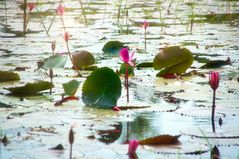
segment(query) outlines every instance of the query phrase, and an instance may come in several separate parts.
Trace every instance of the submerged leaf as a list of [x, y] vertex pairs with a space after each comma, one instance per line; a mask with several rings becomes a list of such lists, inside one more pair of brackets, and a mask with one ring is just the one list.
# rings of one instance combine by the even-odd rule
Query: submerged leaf
[[178, 137], [179, 139], [180, 135], [175, 136], [167, 135], [161, 135], [159, 136], [154, 137], [150, 138], [149, 138], [139, 141], [139, 144], [144, 145], [158, 145], [169, 144], [173, 144], [178, 143]]
[[83, 101], [86, 105], [101, 108], [111, 108], [117, 105], [117, 101], [121, 95], [121, 91], [122, 87], [121, 86], [121, 82], [119, 76], [111, 69], [107, 67], [103, 67], [95, 70], [91, 73], [91, 75], [87, 77], [86, 81], [84, 83], [82, 91], [82, 95]]
[[20, 78], [18, 74], [10, 71], [1, 71], [0, 69], [0, 82], [11, 81], [16, 80], [20, 80]]
[[5, 104], [5, 103], [0, 102], [0, 108], [12, 108], [13, 106]]
[[86, 51], [80, 51], [72, 55], [73, 60], [77, 68], [80, 69], [86, 67], [95, 63], [95, 59], [93, 55], [90, 52]]
[[163, 69], [157, 75], [157, 76], [161, 76], [165, 74], [179, 73], [179, 74], [183, 73], [192, 65], [193, 61], [193, 56], [191, 52], [188, 49], [179, 47], [180, 46], [171, 46], [173, 47], [168, 47], [164, 48], [164, 50], [157, 55], [156, 55], [154, 59], [153, 64], [154, 69], [158, 70], [159, 69]]
[[53, 55], [45, 59], [42, 63], [41, 65], [40, 63], [40, 67], [44, 69], [55, 68], [64, 68], [65, 64], [66, 64], [67, 58], [66, 56], [57, 55]]
[[25, 95], [34, 95], [41, 91], [47, 90], [53, 88], [53, 84], [49, 82], [45, 81], [37, 81], [39, 82], [31, 83], [27, 83], [26, 85], [18, 87], [6, 88], [8, 90], [12, 93], [14, 94]]
[[70, 96], [74, 96], [76, 92], [77, 91], [80, 84], [80, 82], [76, 80], [72, 80], [67, 83], [64, 83], [63, 86], [64, 90], [64, 94]]
[[122, 43], [118, 41], [110, 41], [106, 43], [103, 48], [102, 51], [105, 53], [111, 54], [118, 55], [119, 52], [123, 47], [124, 46], [123, 43]]

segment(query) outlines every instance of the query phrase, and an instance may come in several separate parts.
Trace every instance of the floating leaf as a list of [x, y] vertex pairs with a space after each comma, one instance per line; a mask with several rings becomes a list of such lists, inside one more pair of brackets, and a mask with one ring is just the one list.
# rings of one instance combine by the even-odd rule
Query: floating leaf
[[139, 144], [144, 145], [157, 145], [170, 144], [174, 144], [178, 142], [178, 137], [179, 139], [180, 135], [175, 136], [167, 135], [159, 135], [161, 136], [152, 137], [154, 138], [149, 138], [139, 141]]
[[122, 43], [118, 41], [110, 41], [106, 43], [103, 48], [102, 51], [105, 53], [111, 54], [118, 55], [119, 52], [123, 47], [124, 46], [123, 43]]
[[119, 76], [111, 69], [107, 67], [102, 67], [104, 68], [100, 68], [93, 71], [90, 76], [88, 76], [83, 86], [82, 95], [83, 101], [86, 105], [91, 106], [102, 108], [111, 108], [117, 105], [117, 101], [121, 95], [121, 91], [122, 87], [121, 86], [121, 82]]
[[[119, 73], [121, 74], [119, 75], [125, 75], [126, 67], [125, 63], [122, 63], [120, 69]], [[133, 67], [129, 65], [128, 66], [128, 75], [130, 76], [134, 76], [134, 67]]]
[[136, 65], [137, 68], [148, 67], [153, 67], [153, 62], [144, 62]]
[[199, 68], [203, 68], [201, 69], [205, 68], [217, 68], [221, 67], [225, 65], [230, 65], [231, 63], [231, 61], [229, 57], [227, 60], [220, 60], [210, 61], [208, 62], [204, 65]]
[[76, 80], [72, 80], [67, 83], [63, 84], [64, 92], [64, 94], [70, 96], [74, 96], [76, 92], [77, 91], [80, 84], [80, 82]]
[[5, 103], [0, 102], [0, 108], [12, 108], [13, 106], [5, 104]]
[[141, 109], [150, 108], [150, 106], [119, 106], [119, 109], [122, 110], [136, 109]]
[[64, 150], [64, 148], [62, 144], [58, 144], [58, 145], [52, 148], [49, 149], [52, 150], [59, 150], [57, 151], [61, 150]]
[[10, 71], [1, 71], [0, 69], [0, 82], [11, 81], [16, 80], [20, 80], [20, 78], [18, 74]]
[[157, 55], [156, 55], [154, 59], [153, 64], [154, 69], [158, 70], [159, 69], [163, 69], [157, 75], [157, 76], [161, 76], [165, 74], [180, 73], [184, 73], [191, 65], [193, 61], [193, 56], [191, 52], [188, 49], [179, 47], [180, 46], [171, 46], [173, 47], [168, 47], [164, 48], [164, 50]]
[[90, 52], [86, 51], [80, 51], [74, 54], [73, 55], [72, 57], [75, 64], [78, 69], [80, 69], [86, 67], [95, 63], [95, 61], [94, 57]]
[[47, 90], [53, 88], [53, 84], [49, 82], [45, 81], [37, 81], [39, 82], [31, 83], [27, 83], [26, 85], [19, 87], [5, 88], [8, 90], [12, 93], [14, 94], [25, 95], [34, 95], [41, 91]]
[[55, 68], [64, 68], [65, 64], [66, 64], [67, 58], [66, 56], [57, 55], [53, 55], [49, 57], [42, 62], [44, 64], [40, 64], [40, 67], [44, 69]]

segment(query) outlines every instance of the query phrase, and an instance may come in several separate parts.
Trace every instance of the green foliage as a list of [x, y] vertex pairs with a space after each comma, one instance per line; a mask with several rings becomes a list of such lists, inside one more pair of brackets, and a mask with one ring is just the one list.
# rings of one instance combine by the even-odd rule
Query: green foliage
[[122, 49], [124, 45], [122, 45], [124, 44], [118, 41], [110, 41], [108, 42], [104, 45], [104, 46], [102, 50], [105, 54], [106, 53], [114, 55], [118, 55], [120, 50]]
[[93, 71], [90, 76], [89, 75], [84, 83], [82, 91], [82, 97], [83, 101], [86, 105], [101, 108], [111, 108], [117, 105], [117, 101], [121, 95], [121, 91], [122, 87], [121, 86], [121, 82], [119, 76], [111, 69], [107, 67], [102, 67], [104, 68], [99, 68]]
[[78, 88], [79, 88], [80, 82], [76, 80], [72, 80], [67, 83], [64, 83], [63, 86], [64, 90], [64, 94], [70, 96], [74, 96]]
[[86, 51], [80, 51], [78, 52], [72, 56], [74, 62], [77, 68], [80, 69], [84, 67], [86, 67], [95, 63], [95, 59], [93, 55], [90, 52]]
[[[121, 74], [119, 75], [125, 75], [126, 67], [125, 63], [122, 63], [120, 69], [119, 73]], [[134, 76], [134, 67], [133, 67], [129, 65], [128, 66], [128, 75], [130, 76]]]
[[65, 56], [57, 55], [53, 55], [49, 57], [44, 60], [42, 66], [39, 66], [44, 69], [55, 68], [64, 68], [64, 67], [66, 63], [67, 57]]
[[46, 81], [37, 81], [39, 82], [31, 83], [27, 83], [26, 85], [18, 87], [6, 88], [8, 90], [12, 93], [14, 94], [21, 95], [34, 95], [41, 91], [47, 90], [52, 88], [55, 86], [51, 83]]
[[20, 78], [18, 74], [10, 71], [1, 71], [0, 69], [0, 82], [11, 81], [16, 80], [20, 80]]
[[164, 50], [155, 56], [153, 63], [153, 67], [157, 70], [162, 69], [157, 75], [158, 76], [165, 75], [163, 74], [181, 73], [185, 73], [186, 70], [192, 65], [193, 61], [193, 56], [191, 52], [188, 49], [179, 47], [180, 46], [171, 46], [173, 47], [168, 47], [164, 48]]

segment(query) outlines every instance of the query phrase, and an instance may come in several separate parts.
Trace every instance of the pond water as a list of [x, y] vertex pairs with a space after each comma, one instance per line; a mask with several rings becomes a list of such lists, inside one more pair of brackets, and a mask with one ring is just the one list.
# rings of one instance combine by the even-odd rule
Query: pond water
[[[62, 36], [63, 29], [60, 17], [56, 13], [56, 9], [60, 2], [49, 0], [34, 1], [37, 5], [30, 14], [26, 35], [23, 37], [23, 13], [21, 0], [8, 1], [0, 0], [0, 7], [0, 70], [13, 70], [17, 67], [25, 68], [25, 71], [17, 71], [21, 78], [20, 82], [0, 82], [0, 120], [1, 138], [6, 135], [9, 141], [8, 145], [0, 144], [0, 158], [9, 159], [68, 158], [69, 154], [68, 133], [72, 125], [75, 133], [75, 142], [73, 146], [73, 158], [94, 159], [92, 158], [113, 159], [129, 158], [127, 154], [128, 145], [124, 144], [126, 140], [135, 138], [139, 140], [156, 136], [168, 134], [173, 136], [180, 135], [176, 144], [156, 146], [139, 146], [137, 153], [138, 159], [153, 158], [210, 158], [210, 153], [213, 146], [217, 146], [223, 159], [230, 159], [239, 158], [239, 82], [239, 1], [205, 0], [200, 1], [192, 0], [150, 1], [136, 0], [129, 1], [125, 0], [114, 1], [104, 0], [66, 0], [62, 2], [66, 8], [64, 18], [66, 29], [71, 34], [69, 43], [71, 51], [87, 50], [94, 55], [98, 67], [107, 66], [115, 70], [120, 68], [120, 57], [113, 57], [103, 53], [102, 49], [105, 43], [112, 40], [118, 40], [124, 43], [136, 52], [135, 56], [138, 63], [152, 61], [159, 51], [166, 46], [176, 45], [188, 48], [193, 54], [195, 58], [192, 66], [188, 71], [196, 70], [205, 76], [193, 75], [179, 79], [165, 79], [156, 77], [157, 71], [152, 68], [135, 69], [135, 76], [129, 79], [130, 102], [126, 103], [126, 91], [123, 87], [122, 95], [118, 102], [118, 106], [150, 106], [147, 108], [123, 110], [119, 112], [90, 108], [85, 106], [81, 99], [81, 88], [86, 78], [92, 71], [82, 71], [83, 77], [75, 77], [76, 73], [71, 67], [71, 63], [68, 59], [65, 69], [54, 69], [55, 76], [53, 82], [55, 86], [51, 95], [47, 91], [37, 96], [30, 96], [22, 98], [10, 95], [6, 88], [20, 85], [38, 80], [50, 80], [42, 69], [38, 69], [37, 62], [51, 56], [51, 42], [56, 41], [56, 53], [67, 53], [64, 40]], [[212, 91], [208, 83], [208, 73], [212, 70], [220, 71], [220, 86], [217, 91], [216, 106], [216, 133], [212, 133], [211, 118]], [[54, 103], [61, 98], [63, 91], [62, 84], [76, 78], [81, 83], [77, 95], [81, 100], [66, 102], [63, 106], [55, 107]], [[225, 60], [229, 57], [233, 64], [214, 69], [199, 69], [204, 63], [199, 59]], [[144, 51], [144, 31], [140, 26], [146, 18], [151, 23], [147, 31], [147, 52]], [[56, 151], [50, 149], [61, 143], [65, 149]], [[217, 122], [222, 118], [222, 126]], [[7, 108], [2, 107], [4, 102]]]

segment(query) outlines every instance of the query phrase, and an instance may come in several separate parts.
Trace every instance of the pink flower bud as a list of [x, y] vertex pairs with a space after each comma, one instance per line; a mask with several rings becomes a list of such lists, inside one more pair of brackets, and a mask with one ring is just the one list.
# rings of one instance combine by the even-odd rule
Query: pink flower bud
[[27, 6], [30, 11], [32, 11], [35, 7], [36, 6], [34, 2], [31, 2], [27, 3]]
[[63, 16], [64, 12], [64, 8], [65, 9], [62, 5], [59, 5], [57, 8], [57, 14]]
[[69, 40], [69, 34], [70, 33], [66, 32], [64, 34], [64, 39], [67, 43]]
[[146, 30], [149, 26], [149, 22], [148, 22], [145, 20], [142, 27]]
[[135, 139], [133, 139], [129, 141], [128, 153], [131, 154], [131, 153], [135, 153], [139, 144], [139, 141]]
[[212, 71], [209, 76], [209, 82], [212, 89], [215, 90], [218, 88], [219, 84], [219, 73], [215, 71]]

